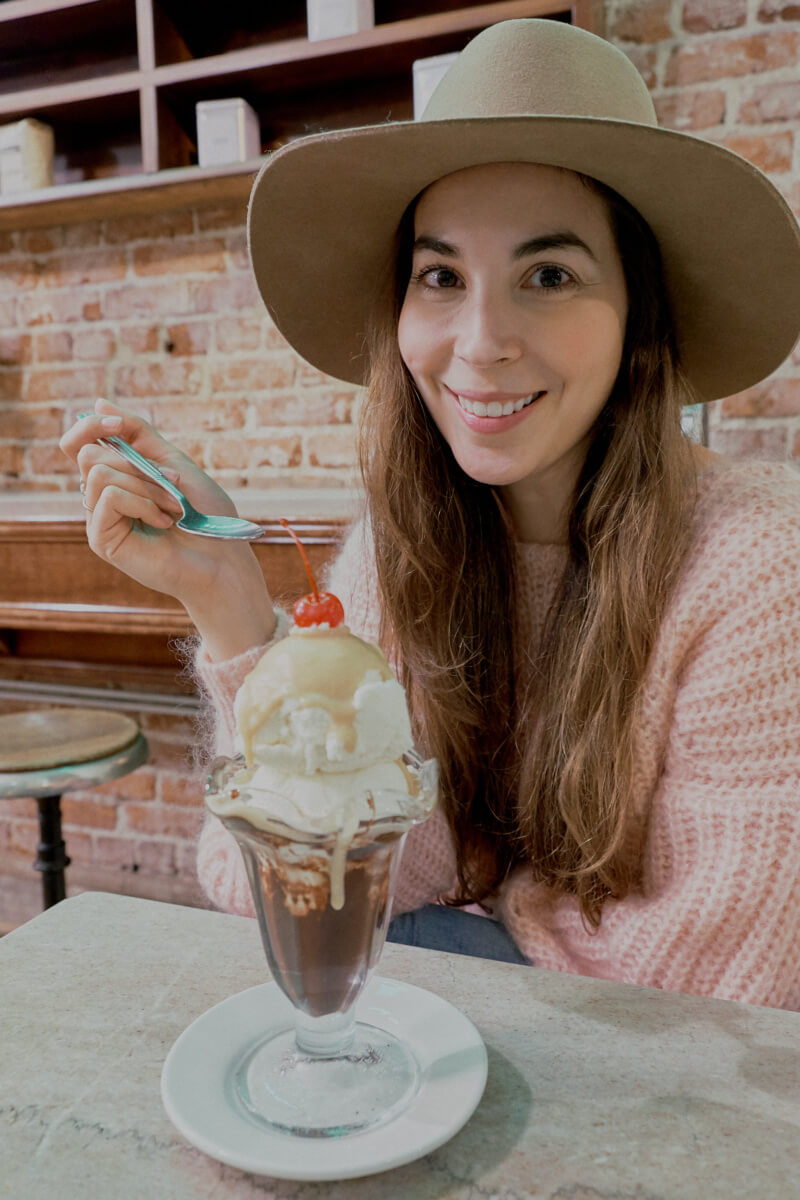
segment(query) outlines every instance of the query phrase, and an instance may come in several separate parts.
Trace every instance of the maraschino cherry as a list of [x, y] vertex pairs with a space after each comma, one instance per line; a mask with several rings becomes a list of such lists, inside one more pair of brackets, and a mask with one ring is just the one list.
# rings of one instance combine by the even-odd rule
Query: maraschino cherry
[[287, 531], [295, 542], [301, 555], [311, 587], [311, 593], [300, 597], [293, 606], [294, 623], [300, 627], [308, 627], [316, 625], [327, 624], [333, 629], [344, 622], [344, 611], [340, 600], [332, 593], [318, 591], [308, 558], [303, 544], [285, 519], [280, 518], [280, 523]]

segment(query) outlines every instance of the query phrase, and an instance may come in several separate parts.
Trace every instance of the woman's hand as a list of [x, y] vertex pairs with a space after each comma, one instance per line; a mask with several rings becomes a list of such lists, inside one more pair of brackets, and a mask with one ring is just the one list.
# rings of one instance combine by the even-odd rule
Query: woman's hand
[[174, 597], [186, 607], [213, 658], [229, 657], [269, 638], [276, 620], [260, 568], [250, 545], [186, 534], [174, 526], [181, 509], [171, 496], [111, 450], [97, 444], [97, 437], [119, 436], [152, 461], [176, 484], [199, 511], [211, 514], [237, 515], [231, 498], [186, 455], [161, 436], [150, 424], [103, 399], [97, 401], [95, 414], [81, 419], [61, 438], [61, 449], [76, 463], [80, 471], [87, 514], [87, 539], [93, 552], [145, 586]]

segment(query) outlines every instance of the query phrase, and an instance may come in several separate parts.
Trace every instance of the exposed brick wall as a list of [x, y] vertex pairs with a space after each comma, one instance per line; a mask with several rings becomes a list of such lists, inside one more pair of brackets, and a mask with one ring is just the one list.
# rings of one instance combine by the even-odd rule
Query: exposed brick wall
[[310, 487], [352, 485], [356, 479], [352, 415], [357, 389], [327, 378], [298, 360], [266, 316], [249, 271], [243, 227], [243, 204], [215, 209], [183, 210], [145, 217], [127, 217], [0, 235], [0, 485], [7, 490], [65, 491], [77, 487], [74, 469], [57, 448], [60, 435], [77, 414], [101, 394], [148, 418], [213, 473], [224, 487]]
[[[326, 378], [300, 362], [266, 318], [247, 268], [242, 205], [211, 210], [183, 211], [0, 235], [0, 486], [13, 491], [74, 489], [74, 471], [56, 447], [65, 423], [101, 393], [147, 416], [226, 486], [337, 486], [354, 482], [354, 389]], [[662, 125], [728, 145], [766, 171], [800, 216], [800, 4], [795, 0], [609, 0], [607, 36], [628, 53], [649, 84]], [[102, 887], [191, 903], [200, 901], [193, 869], [194, 841], [202, 816], [200, 778], [187, 759], [186, 746], [197, 737], [188, 719], [139, 716], [151, 742], [152, 760], [128, 779], [64, 799], [64, 811], [73, 885]], [[800, 348], [769, 382], [708, 406], [711, 447], [734, 456], [800, 460]], [[38, 902], [38, 881], [28, 867], [36, 839], [34, 802], [0, 803], [0, 924], [34, 914]], [[2, 880], [14, 875], [14, 893]]]
[[[727, 147], [751, 161], [771, 178], [800, 218], [800, 3], [796, 0], [610, 0], [607, 4], [607, 37], [626, 52], [649, 83], [661, 126], [691, 133]], [[711, 448], [730, 456], [797, 461], [800, 467], [800, 349], [765, 383], [707, 406], [709, 442]]]

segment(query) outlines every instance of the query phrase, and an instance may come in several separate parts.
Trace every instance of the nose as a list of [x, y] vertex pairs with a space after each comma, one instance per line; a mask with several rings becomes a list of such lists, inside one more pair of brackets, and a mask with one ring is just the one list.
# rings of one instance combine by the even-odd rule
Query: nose
[[459, 307], [454, 348], [455, 355], [469, 365], [479, 367], [517, 360], [522, 355], [523, 338], [518, 326], [520, 314], [511, 312], [500, 296], [491, 290], [474, 289]]

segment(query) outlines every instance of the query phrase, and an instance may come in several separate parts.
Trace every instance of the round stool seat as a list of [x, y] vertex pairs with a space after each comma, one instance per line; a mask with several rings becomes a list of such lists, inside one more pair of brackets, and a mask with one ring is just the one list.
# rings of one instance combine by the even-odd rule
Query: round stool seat
[[91, 761], [112, 755], [135, 742], [140, 733], [136, 722], [123, 714], [96, 709], [70, 708], [65, 707], [16, 713], [0, 717], [0, 772], [33, 771]]
[[40, 837], [34, 868], [41, 872], [45, 908], [58, 902], [65, 897], [64, 869], [70, 864], [61, 830], [61, 795], [76, 788], [89, 788], [128, 774], [147, 760], [148, 744], [135, 721], [121, 714], [100, 709], [83, 709], [71, 707], [28, 711], [0, 717], [0, 799], [31, 797], [37, 799]]

